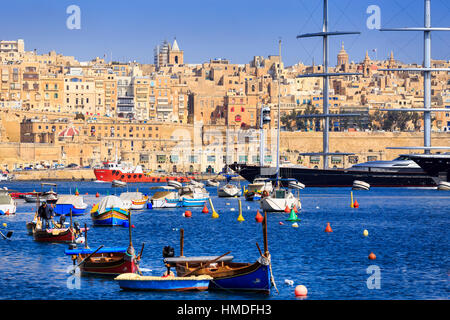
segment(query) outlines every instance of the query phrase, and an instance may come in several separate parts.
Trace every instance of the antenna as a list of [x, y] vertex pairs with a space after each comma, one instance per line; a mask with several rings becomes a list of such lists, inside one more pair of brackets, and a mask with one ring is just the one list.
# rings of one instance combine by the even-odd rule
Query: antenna
[[342, 76], [361, 75], [361, 73], [328, 73], [329, 57], [329, 37], [331, 36], [360, 34], [360, 32], [342, 31], [330, 32], [328, 28], [328, 0], [323, 0], [323, 25], [322, 32], [304, 34], [297, 36], [297, 39], [301, 38], [322, 37], [323, 39], [323, 73], [316, 73], [300, 75], [299, 78], [314, 77], [323, 77], [323, 114], [315, 115], [313, 114], [298, 116], [302, 118], [323, 118], [324, 122], [323, 129], [323, 153], [305, 153], [299, 155], [316, 155], [323, 156], [324, 164], [323, 162], [324, 169], [328, 169], [328, 155], [351, 155], [351, 153], [329, 153], [329, 122], [330, 117], [351, 117], [360, 116], [360, 114], [329, 114], [329, 77]]
[[431, 112], [448, 112], [448, 109], [442, 108], [431, 108], [431, 72], [450, 71], [450, 68], [431, 68], [431, 31], [450, 31], [450, 28], [431, 28], [431, 0], [424, 0], [424, 27], [396, 28], [383, 28], [379, 31], [419, 31], [424, 33], [424, 60], [422, 68], [405, 68], [379, 69], [382, 71], [395, 71], [418, 72], [422, 72], [424, 75], [424, 108], [400, 109], [379, 109], [383, 111], [414, 112], [423, 112], [424, 118], [424, 147], [389, 147], [386, 149], [409, 149], [413, 150], [418, 149], [423, 149], [425, 154], [429, 154], [431, 149], [450, 149], [450, 147], [431, 147]]

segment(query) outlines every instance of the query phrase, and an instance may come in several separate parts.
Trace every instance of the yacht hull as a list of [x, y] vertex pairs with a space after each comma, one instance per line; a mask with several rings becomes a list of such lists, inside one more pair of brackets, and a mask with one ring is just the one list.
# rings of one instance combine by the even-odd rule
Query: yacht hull
[[[286, 179], [291, 178], [301, 182], [307, 187], [352, 187], [355, 180], [363, 181], [370, 184], [371, 187], [436, 187], [437, 185], [432, 178], [423, 172], [412, 171], [392, 172], [379, 170], [375, 171], [366, 171], [342, 169], [317, 169], [286, 167], [280, 167], [280, 178]], [[259, 177], [276, 178], [275, 169], [273, 175], [261, 175], [261, 171], [269, 171], [267, 167], [263, 169], [258, 165], [233, 164], [229, 166], [237, 173], [250, 182]]]

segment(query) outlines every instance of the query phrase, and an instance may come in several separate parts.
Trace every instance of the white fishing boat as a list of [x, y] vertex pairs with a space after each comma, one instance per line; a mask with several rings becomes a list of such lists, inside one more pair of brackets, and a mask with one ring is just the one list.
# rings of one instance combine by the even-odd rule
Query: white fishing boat
[[204, 183], [196, 181], [197, 180], [191, 179], [188, 184], [189, 185], [191, 185], [197, 187], [203, 188], [205, 185]]
[[241, 196], [241, 189], [237, 186], [233, 184], [229, 183], [218, 189], [218, 197], [232, 197]]
[[446, 191], [450, 191], [450, 182], [444, 181], [440, 181], [438, 185], [438, 190]]
[[16, 212], [16, 203], [12, 198], [9, 193], [9, 190], [5, 187], [4, 189], [0, 189], [0, 215], [4, 215], [15, 214]]
[[370, 190], [370, 184], [363, 181], [357, 180], [356, 179], [353, 183], [352, 189], [355, 190]]
[[140, 192], [125, 192], [121, 193], [119, 198], [126, 203], [132, 202], [131, 203], [130, 209], [133, 210], [139, 210], [144, 209], [146, 204], [148, 200], [148, 196], [144, 195]]
[[179, 190], [180, 199], [182, 203], [180, 204], [184, 207], [199, 206], [203, 206], [208, 199], [209, 199], [209, 193], [205, 188], [189, 185], [184, 187]]
[[301, 203], [299, 199], [289, 190], [281, 188], [275, 188], [269, 196], [263, 197], [260, 201], [260, 206], [263, 211], [272, 212], [284, 212], [287, 207], [291, 209], [295, 206], [299, 211], [301, 208]]
[[215, 179], [210, 179], [206, 181], [206, 185], [208, 186], [217, 187], [220, 185], [220, 182]]
[[158, 191], [153, 194], [149, 201], [151, 204], [153, 209], [158, 208], [172, 208], [181, 206], [181, 202], [178, 190], [176, 188], [168, 186], [156, 186], [149, 188], [152, 190], [157, 189], [161, 189], [161, 191]]
[[126, 182], [118, 180], [113, 180], [112, 183], [112, 187], [124, 187], [128, 184]]

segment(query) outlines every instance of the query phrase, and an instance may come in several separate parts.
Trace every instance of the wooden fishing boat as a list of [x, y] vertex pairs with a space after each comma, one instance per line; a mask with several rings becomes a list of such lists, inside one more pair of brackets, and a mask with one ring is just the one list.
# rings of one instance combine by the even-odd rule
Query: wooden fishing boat
[[79, 267], [82, 274], [87, 275], [97, 275], [116, 276], [123, 273], [140, 273], [139, 267], [139, 263], [141, 259], [144, 247], [144, 243], [138, 256], [135, 255], [135, 251], [132, 243], [131, 222], [131, 215], [128, 216], [129, 240], [129, 247], [115, 247], [103, 248], [103, 245], [94, 250], [89, 248], [87, 242], [87, 228], [85, 228], [85, 244], [84, 248], [70, 248], [65, 250], [65, 254], [71, 256], [73, 261], [74, 266]]
[[33, 236], [35, 241], [39, 242], [62, 243], [84, 243], [84, 237], [82, 237], [82, 234], [85, 230], [85, 228], [80, 228], [78, 224], [73, 225], [71, 219], [69, 227], [65, 227], [64, 222], [58, 223], [53, 222], [54, 227], [50, 229], [42, 229], [42, 222], [38, 219], [33, 229]]
[[129, 211], [123, 207], [125, 207], [124, 203], [119, 197], [113, 196], [105, 196], [98, 204], [94, 205], [91, 211], [91, 215], [94, 225], [99, 226], [128, 226], [128, 221]]
[[43, 229], [43, 230], [35, 228], [33, 232], [34, 240], [40, 242], [64, 243], [76, 242], [77, 234], [73, 228], [61, 228]]
[[255, 263], [242, 263], [229, 261], [220, 259], [229, 254], [229, 252], [212, 260], [206, 261], [197, 261], [187, 258], [181, 256], [176, 259], [170, 258], [165, 258], [164, 260], [167, 268], [175, 267], [177, 276], [182, 277], [187, 277], [193, 275], [201, 276], [202, 275], [207, 275], [213, 278], [210, 282], [209, 289], [246, 291], [259, 292], [269, 294], [271, 286], [274, 282], [271, 274], [271, 260], [267, 242], [267, 213], [265, 212], [263, 224], [264, 250], [263, 254], [257, 244], [260, 256]]
[[134, 254], [134, 249], [132, 250], [128, 247], [111, 247], [107, 248], [103, 248], [97, 251], [88, 248], [74, 249], [66, 249], [64, 254], [72, 256], [74, 264], [79, 264], [80, 270], [83, 274], [102, 275], [108, 275], [115, 276], [124, 273], [133, 273], [138, 272], [138, 260]]
[[149, 291], [203, 291], [208, 289], [210, 282], [213, 278], [207, 275], [200, 276], [180, 277], [141, 276], [137, 274], [129, 273], [118, 275], [114, 280], [117, 281], [121, 289], [126, 290]]

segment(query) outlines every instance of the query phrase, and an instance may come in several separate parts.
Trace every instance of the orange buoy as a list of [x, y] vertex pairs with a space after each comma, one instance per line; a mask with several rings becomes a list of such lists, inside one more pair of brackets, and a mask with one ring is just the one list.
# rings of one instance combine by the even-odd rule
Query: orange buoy
[[294, 205], [293, 209], [295, 213], [298, 213], [298, 208], [297, 210], [296, 205]]
[[359, 204], [355, 198], [355, 201], [353, 205], [354, 208], [358, 208], [359, 206]]
[[202, 213], [206, 213], [205, 214], [209, 213], [209, 211], [207, 207], [206, 202], [205, 203], [205, 204], [202, 210]]
[[280, 221], [279, 224], [280, 225], [284, 225], [284, 223]]
[[86, 192], [86, 195], [88, 195], [88, 192]]
[[95, 196], [98, 198], [100, 196], [98, 192], [97, 192]]
[[192, 216], [192, 212], [188, 210], [189, 211], [185, 211], [184, 216], [187, 217], [191, 217]]
[[262, 223], [263, 219], [264, 219], [262, 215], [260, 213], [258, 209], [257, 212], [257, 213], [255, 217], [256, 222], [261, 223]]
[[78, 190], [77, 192], [76, 190], [75, 195], [78, 196], [79, 194]]
[[298, 285], [297, 287], [296, 285], [295, 292], [295, 296], [299, 297], [303, 297], [307, 296], [307, 291], [308, 291], [306, 287], [303, 285]]
[[333, 232], [332, 228], [331, 227], [329, 222], [327, 222], [327, 226], [326, 227], [325, 232]]
[[370, 260], [375, 260], [376, 259], [376, 255], [372, 252], [371, 252], [368, 257]]
[[288, 205], [286, 205], [286, 207], [284, 211], [286, 213], [290, 213], [291, 210], [290, 209]]

